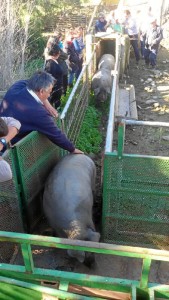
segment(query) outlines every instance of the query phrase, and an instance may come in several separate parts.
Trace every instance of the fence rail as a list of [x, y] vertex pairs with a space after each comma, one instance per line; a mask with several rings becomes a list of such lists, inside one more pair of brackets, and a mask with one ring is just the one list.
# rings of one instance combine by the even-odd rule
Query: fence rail
[[[66, 282], [67, 286], [66, 292], [68, 291], [69, 284], [76, 284], [80, 286], [120, 292], [129, 294], [132, 300], [136, 300], [137, 296], [142, 295], [142, 299], [147, 299], [148, 296], [152, 299], [156, 299], [155, 297], [156, 293], [160, 293], [162, 299], [169, 299], [169, 285], [160, 285], [156, 283], [149, 282], [149, 276], [151, 268], [151, 261], [160, 261], [169, 262], [169, 251], [164, 251], [151, 249], [122, 246], [100, 243], [88, 242], [76, 240], [62, 239], [51, 237], [40, 236], [16, 233], [4, 232], [0, 231], [0, 241], [4, 242], [8, 241], [20, 245], [24, 265], [17, 265], [0, 263], [0, 275], [6, 278], [13, 278], [13, 284], [23, 286], [26, 284], [19, 282], [18, 284], [17, 280], [26, 281], [28, 282], [27, 287], [29, 287], [29, 281], [34, 284], [44, 281], [54, 282], [59, 281], [60, 285]], [[54, 248], [79, 250], [108, 255], [116, 255], [122, 257], [126, 257], [142, 259], [142, 270], [140, 280], [133, 280], [118, 278], [107, 277], [90, 275], [39, 268], [35, 268], [31, 248], [33, 245]], [[69, 298], [69, 293], [62, 293], [61, 299], [77, 299], [76, 298]], [[6, 282], [7, 279], [0, 277], [0, 282]], [[87, 299], [83, 294], [80, 299]], [[106, 299], [104, 298], [97, 298], [93, 297], [92, 299]], [[44, 290], [44, 292], [48, 293], [48, 289]], [[57, 295], [57, 290], [55, 290], [55, 291]]]

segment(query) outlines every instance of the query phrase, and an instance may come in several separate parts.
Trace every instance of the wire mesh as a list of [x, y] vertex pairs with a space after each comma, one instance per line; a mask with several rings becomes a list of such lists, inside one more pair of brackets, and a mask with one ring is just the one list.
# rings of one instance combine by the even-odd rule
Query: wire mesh
[[[6, 151], [4, 156], [3, 157], [10, 165], [12, 169], [13, 173], [13, 177], [12, 180], [7, 181], [3, 183], [0, 183], [0, 230], [2, 231], [21, 232], [25, 231], [23, 229], [22, 214], [20, 200], [19, 186], [17, 181], [14, 167], [14, 163], [12, 155], [12, 149], [11, 149], [7, 151]], [[14, 244], [10, 243], [3, 243], [0, 247], [0, 253], [1, 261], [3, 262], [7, 262], [11, 257], [13, 253], [14, 248]]]
[[138, 246], [154, 248], [158, 247], [165, 248], [168, 243], [169, 246], [169, 158], [151, 157], [135, 157], [131, 155], [124, 155], [122, 159], [118, 159], [117, 155], [110, 155], [106, 154], [105, 158], [104, 181], [103, 217], [103, 235], [104, 241]]

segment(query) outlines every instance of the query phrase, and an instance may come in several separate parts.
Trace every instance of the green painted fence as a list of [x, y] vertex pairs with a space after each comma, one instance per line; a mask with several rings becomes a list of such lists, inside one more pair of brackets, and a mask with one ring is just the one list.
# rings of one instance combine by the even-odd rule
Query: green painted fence
[[[128, 295], [127, 298], [117, 298], [120, 299], [130, 299], [134, 300], [139, 299], [149, 299], [154, 300], [159, 298], [162, 299], [169, 299], [169, 286], [158, 283], [149, 282], [149, 277], [153, 260], [154, 261], [169, 262], [169, 252], [165, 251], [142, 248], [124, 246], [120, 246], [108, 244], [56, 238], [52, 237], [40, 236], [24, 234], [4, 232], [0, 232], [0, 240], [2, 243], [7, 241], [17, 244], [21, 249], [23, 260], [23, 265], [5, 264], [0, 262], [0, 295], [13, 292], [13, 299], [29, 299], [27, 298], [17, 298], [16, 294], [21, 293], [24, 286], [25, 292], [28, 290], [37, 292], [34, 299], [39, 299], [39, 293], [45, 293], [51, 295], [57, 296], [61, 299], [110, 299], [103, 296], [89, 297], [85, 296], [85, 288], [80, 296], [78, 293], [78, 289], [73, 293], [69, 293], [69, 287], [72, 285], [76, 285], [80, 287], [85, 287], [102, 290], [111, 291], [123, 293]], [[70, 249], [88, 251], [99, 254], [103, 254], [107, 256], [113, 255], [123, 257], [133, 258], [142, 260], [142, 269], [140, 277], [140, 280], [133, 280], [121, 278], [106, 277], [55, 270], [41, 268], [37, 268], [34, 263], [32, 251], [32, 246], [37, 246], [64, 249]], [[54, 289], [47, 287], [46, 288], [41, 286], [45, 282], [59, 285]], [[97, 295], [96, 290], [93, 290], [93, 294]]]
[[103, 238], [105, 242], [154, 248], [169, 249], [169, 157], [154, 156], [130, 154], [125, 154], [123, 149], [125, 137], [125, 124], [143, 125], [146, 126], [169, 127], [169, 123], [161, 123], [125, 120], [119, 124], [118, 145], [118, 151], [106, 152], [104, 159], [104, 180], [103, 205], [102, 224]]

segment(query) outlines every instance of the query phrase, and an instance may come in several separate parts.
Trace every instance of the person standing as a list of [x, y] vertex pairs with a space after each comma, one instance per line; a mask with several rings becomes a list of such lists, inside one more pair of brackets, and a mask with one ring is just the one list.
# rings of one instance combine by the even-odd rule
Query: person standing
[[57, 60], [58, 60], [60, 54], [60, 50], [61, 51], [59, 46], [55, 44], [53, 44], [48, 50], [47, 55], [48, 53], [48, 57], [45, 64], [45, 71], [51, 74], [56, 80], [56, 81], [53, 87], [52, 92], [49, 98], [50, 103], [57, 109], [59, 106], [60, 108], [62, 92], [63, 80], [63, 73], [62, 69]]
[[105, 17], [103, 13], [101, 13], [100, 12], [99, 17], [95, 24], [95, 33], [102, 32], [106, 32], [106, 28], [107, 22], [105, 19]]
[[130, 11], [126, 9], [124, 13], [125, 19], [123, 23], [125, 27], [125, 31], [128, 35], [130, 39], [130, 44], [132, 45], [134, 52], [136, 60], [136, 64], [138, 64], [140, 59], [139, 49], [138, 44], [138, 30], [136, 20], [132, 17]]
[[83, 28], [80, 26], [75, 29], [75, 33], [74, 37], [73, 42], [75, 49], [78, 54], [79, 58], [79, 63], [78, 67], [79, 67], [77, 72], [76, 73], [76, 79], [78, 78], [82, 70], [83, 62], [83, 50], [85, 47], [85, 45], [83, 41]]
[[144, 56], [146, 65], [149, 66], [149, 63], [153, 69], [154, 67], [155, 69], [156, 65], [157, 55], [160, 43], [160, 42], [163, 38], [163, 32], [161, 27], [157, 25], [157, 21], [156, 18], [152, 17], [150, 24], [149, 30], [147, 31], [145, 39], [145, 47]]
[[74, 31], [75, 30], [71, 29], [67, 32], [66, 31], [64, 47], [64, 51], [67, 53], [68, 57], [68, 66], [69, 72], [68, 81], [68, 85], [71, 89], [73, 86], [73, 82], [76, 75], [79, 71], [79, 62], [80, 64], [79, 56], [77, 52], [73, 43], [74, 35]]

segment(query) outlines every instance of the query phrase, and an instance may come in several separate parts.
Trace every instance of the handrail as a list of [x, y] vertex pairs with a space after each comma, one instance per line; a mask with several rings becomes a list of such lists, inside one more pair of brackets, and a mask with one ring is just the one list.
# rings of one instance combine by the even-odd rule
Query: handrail
[[[18, 279], [20, 280], [33, 281], [37, 282], [37, 280], [54, 281], [66, 282], [71, 284], [77, 284], [86, 287], [125, 292], [132, 293], [133, 287], [134, 288], [142, 289], [143, 292], [149, 293], [149, 289], [151, 289], [151, 293], [154, 291], [169, 291], [169, 286], [156, 283], [149, 282], [149, 277], [152, 260], [169, 262], [169, 251], [159, 250], [144, 248], [125, 246], [77, 240], [65, 239], [60, 238], [17, 233], [0, 231], [0, 242], [6, 242], [19, 243], [21, 248], [23, 261], [24, 265], [0, 263], [0, 275], [3, 276], [12, 278], [14, 280]], [[33, 256], [31, 246], [33, 245], [53, 248], [79, 250], [109, 255], [116, 255], [118, 256], [142, 259], [142, 271], [139, 280], [134, 280], [93, 275], [89, 275], [63, 271], [41, 268], [34, 266]], [[136, 299], [132, 294], [132, 300]]]
[[122, 118], [121, 123], [125, 123], [127, 125], [143, 126], [147, 126], [160, 127], [169, 127], [169, 122], [161, 122], [153, 121], [155, 122], [151, 121], [141, 121], [135, 120], [123, 119]]
[[107, 130], [106, 139], [105, 152], [112, 152], [113, 136], [114, 125], [115, 117], [115, 107], [116, 101], [117, 89], [119, 77], [120, 61], [121, 45], [120, 41], [120, 37], [119, 34], [116, 38], [116, 61], [115, 66], [114, 79], [112, 87], [111, 97], [110, 104], [109, 116]]
[[86, 70], [90, 63], [95, 53], [96, 47], [96, 45], [94, 45], [94, 49], [92, 53], [90, 58], [89, 59], [83, 67], [81, 72], [73, 88], [71, 93], [65, 106], [64, 107], [64, 108], [60, 116], [61, 121], [62, 120], [64, 119], [68, 109], [72, 101], [78, 86], [80, 81], [81, 80], [83, 75], [86, 71]]
[[[162, 261], [169, 261], [169, 251], [163, 250], [159, 250], [146, 248], [116, 245], [114, 244], [101, 243], [87, 241], [77, 240], [62, 238], [43, 236], [29, 234], [23, 233], [0, 231], [0, 241], [2, 242], [6, 241], [10, 242], [19, 243], [22, 245], [36, 245], [48, 247], [52, 247], [62, 249], [73, 249], [80, 250], [98, 253], [103, 253], [109, 255], [127, 256], [129, 257], [144, 258]], [[2, 263], [0, 267], [1, 268]]]

